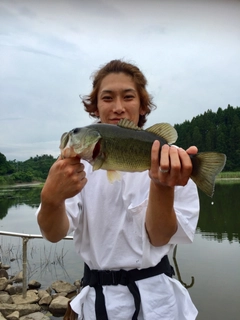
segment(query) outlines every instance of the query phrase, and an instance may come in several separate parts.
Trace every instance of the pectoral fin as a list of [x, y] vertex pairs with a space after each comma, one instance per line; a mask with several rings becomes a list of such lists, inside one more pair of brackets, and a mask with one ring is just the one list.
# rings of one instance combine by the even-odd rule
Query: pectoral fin
[[121, 180], [122, 176], [121, 177], [121, 172], [112, 170], [108, 170], [107, 172], [107, 176], [110, 183], [114, 183], [113, 182]]

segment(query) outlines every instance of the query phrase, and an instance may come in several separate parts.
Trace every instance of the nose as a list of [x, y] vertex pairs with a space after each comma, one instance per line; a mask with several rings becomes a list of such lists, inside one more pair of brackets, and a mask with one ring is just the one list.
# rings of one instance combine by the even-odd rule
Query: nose
[[123, 103], [123, 102], [120, 98], [116, 98], [115, 103], [113, 109], [113, 111], [119, 114], [123, 113], [125, 110]]

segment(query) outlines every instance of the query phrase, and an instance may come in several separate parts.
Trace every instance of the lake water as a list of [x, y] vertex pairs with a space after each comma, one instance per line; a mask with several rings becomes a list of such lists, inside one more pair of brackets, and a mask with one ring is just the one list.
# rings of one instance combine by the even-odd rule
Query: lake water
[[[213, 199], [209, 198], [200, 192], [201, 211], [194, 243], [190, 245], [180, 245], [176, 249], [174, 260], [173, 251], [169, 257], [176, 272], [176, 276], [187, 288], [199, 312], [198, 320], [236, 320], [240, 318], [240, 205], [239, 197], [240, 193], [240, 183], [217, 184]], [[50, 243], [43, 239], [30, 239], [28, 243], [28, 280], [34, 279], [42, 283], [42, 288], [47, 288], [54, 280], [63, 280], [72, 283], [76, 280], [81, 278], [83, 270], [83, 262], [75, 254], [72, 240], [63, 240], [56, 244]], [[5, 231], [32, 234], [40, 234], [36, 220], [35, 213], [39, 203], [40, 188], [34, 187], [22, 187], [20, 188], [0, 189], [0, 230]], [[9, 273], [14, 274], [22, 269], [22, 239], [0, 235], [0, 261], [11, 266]]]

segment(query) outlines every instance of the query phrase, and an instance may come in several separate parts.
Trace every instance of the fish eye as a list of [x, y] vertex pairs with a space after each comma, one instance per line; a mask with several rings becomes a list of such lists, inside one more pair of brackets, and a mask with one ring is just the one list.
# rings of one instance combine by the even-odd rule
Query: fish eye
[[72, 130], [73, 135], [74, 134], [77, 134], [80, 130], [80, 128], [76, 128]]

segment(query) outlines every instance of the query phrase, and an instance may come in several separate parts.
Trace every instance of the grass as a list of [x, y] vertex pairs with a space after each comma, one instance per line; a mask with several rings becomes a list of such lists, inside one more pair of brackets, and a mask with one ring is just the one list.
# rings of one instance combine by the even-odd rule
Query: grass
[[[33, 245], [31, 241], [29, 241], [27, 249], [27, 267], [28, 279], [32, 278], [36, 273], [40, 273], [41, 275], [47, 272], [48, 273], [53, 274], [53, 278], [58, 278], [56, 268], [60, 268], [68, 278], [69, 276], [64, 265], [64, 259], [66, 259], [67, 252], [62, 244], [62, 248], [55, 246], [49, 248]], [[9, 241], [5, 242], [5, 238], [3, 236], [0, 242], [0, 261], [5, 265], [9, 265], [10, 267], [9, 271], [13, 274], [10, 275], [18, 274], [17, 273], [22, 270], [23, 256], [21, 239], [14, 239], [13, 242]], [[54, 251], [51, 249], [54, 247]]]
[[240, 172], [220, 172], [216, 178], [216, 183], [225, 184], [233, 184], [240, 183]]
[[240, 172], [222, 172], [218, 174], [217, 179], [240, 179]]

